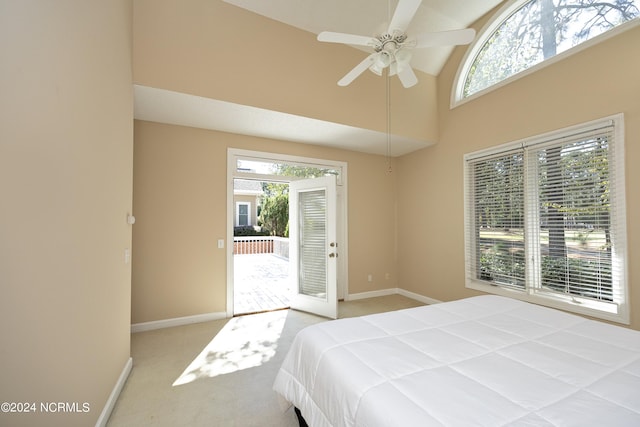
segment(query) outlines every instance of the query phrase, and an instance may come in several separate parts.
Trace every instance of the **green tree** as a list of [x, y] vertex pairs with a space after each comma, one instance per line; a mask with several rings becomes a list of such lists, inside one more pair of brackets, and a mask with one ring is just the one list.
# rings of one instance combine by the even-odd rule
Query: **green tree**
[[267, 183], [263, 183], [263, 195], [261, 198], [261, 206], [260, 219], [262, 226], [269, 230], [272, 236], [288, 237], [289, 203], [289, 185], [285, 183], [276, 183], [271, 182]]
[[[288, 237], [289, 233], [288, 220], [289, 222], [289, 187], [288, 183], [266, 182], [263, 185], [263, 195], [261, 199], [261, 205], [260, 220], [263, 226], [271, 232], [271, 235], [283, 237]], [[273, 174], [282, 176], [300, 178], [318, 178], [336, 172], [332, 170], [313, 167], [288, 164], [278, 164], [274, 166]]]
[[[611, 294], [610, 188], [608, 158], [607, 154], [608, 144], [607, 138], [598, 137], [579, 141], [541, 151], [539, 159], [541, 172], [539, 185], [541, 189], [540, 214], [542, 226], [548, 228], [549, 238], [548, 255], [543, 257], [543, 283], [560, 291], [601, 298]], [[593, 248], [578, 252], [571, 259], [567, 255], [566, 229], [582, 230], [586, 229], [605, 232], [605, 244], [597, 250]], [[601, 287], [597, 292], [584, 290], [594, 287], [596, 283]]]
[[503, 80], [553, 56], [624, 23], [640, 16], [636, 0], [619, 0], [609, 1], [587, 0], [533, 0], [526, 3], [498, 27], [484, 45], [476, 57], [465, 81], [464, 96], [468, 96]]
[[337, 173], [334, 170], [328, 169], [305, 166], [290, 164], [279, 164], [275, 166], [275, 174], [278, 175], [290, 177], [305, 178], [316, 178], [324, 176], [328, 174], [333, 174]]

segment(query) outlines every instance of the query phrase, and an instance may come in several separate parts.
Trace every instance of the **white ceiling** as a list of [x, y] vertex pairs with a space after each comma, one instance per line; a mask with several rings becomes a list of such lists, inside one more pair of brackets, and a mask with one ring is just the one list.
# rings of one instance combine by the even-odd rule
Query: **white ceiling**
[[[304, 143], [330, 146], [377, 154], [387, 154], [387, 136], [383, 133], [247, 106], [142, 86], [134, 85], [135, 100], [134, 115], [136, 119], [216, 130], [233, 133]], [[291, 26], [317, 34], [322, 31], [333, 31], [368, 36], [384, 31], [397, 4], [396, 0], [223, 0], [229, 3]], [[407, 31], [408, 35], [465, 28], [503, 0], [423, 0], [421, 5]], [[414, 50], [411, 66], [428, 74], [438, 75], [453, 48], [443, 47]], [[395, 157], [429, 146], [430, 142], [411, 139], [392, 135], [390, 154]]]
[[[323, 31], [330, 31], [367, 36], [371, 36], [386, 31], [390, 19], [399, 0], [229, 0], [223, 0], [226, 2], [294, 27], [317, 34]], [[428, 32], [446, 31], [466, 28], [504, 0], [423, 0], [406, 33], [409, 37]], [[437, 47], [424, 49], [414, 50], [411, 63], [413, 68], [434, 75], [438, 75], [454, 47]]]

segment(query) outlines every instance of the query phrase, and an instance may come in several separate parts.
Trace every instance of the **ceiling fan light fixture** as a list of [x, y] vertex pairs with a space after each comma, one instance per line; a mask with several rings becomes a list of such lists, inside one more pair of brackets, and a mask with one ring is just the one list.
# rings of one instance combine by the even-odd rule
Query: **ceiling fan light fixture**
[[391, 64], [389, 68], [389, 76], [393, 76], [397, 74], [399, 71], [398, 63], [396, 62], [395, 62]]
[[389, 52], [383, 50], [383, 51], [379, 52], [378, 57], [375, 62], [375, 65], [379, 66], [382, 70], [388, 66], [392, 63], [393, 57]]
[[371, 71], [375, 74], [381, 77], [384, 67], [379, 66], [377, 62], [373, 62], [375, 63], [368, 69]]
[[373, 63], [369, 69], [376, 75], [381, 76], [384, 69], [393, 63], [393, 57], [387, 51], [381, 51], [377, 53], [376, 57], [373, 61]]
[[410, 50], [404, 49], [400, 49], [396, 51], [395, 55], [395, 59], [398, 64], [399, 67], [404, 67], [408, 66], [412, 58], [412, 54]]

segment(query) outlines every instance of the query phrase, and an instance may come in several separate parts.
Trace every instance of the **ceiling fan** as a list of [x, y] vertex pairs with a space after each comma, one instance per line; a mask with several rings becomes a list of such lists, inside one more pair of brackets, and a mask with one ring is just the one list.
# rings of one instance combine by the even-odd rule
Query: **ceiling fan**
[[408, 88], [416, 84], [418, 80], [410, 64], [413, 49], [418, 49], [436, 46], [457, 45], [469, 44], [475, 37], [475, 29], [467, 29], [426, 33], [410, 38], [405, 32], [423, 0], [399, 0], [398, 4], [386, 33], [372, 37], [325, 31], [320, 33], [317, 38], [320, 42], [340, 43], [344, 44], [371, 47], [374, 51], [340, 80], [337, 84], [341, 86], [346, 86], [368, 69], [378, 75], [382, 75], [383, 70], [389, 66], [389, 76], [397, 75], [404, 87]]

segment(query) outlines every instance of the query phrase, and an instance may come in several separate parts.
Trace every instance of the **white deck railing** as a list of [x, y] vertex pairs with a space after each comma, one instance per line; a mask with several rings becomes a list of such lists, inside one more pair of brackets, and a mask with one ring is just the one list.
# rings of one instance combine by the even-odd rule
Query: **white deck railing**
[[275, 236], [236, 236], [234, 239], [234, 255], [251, 254], [272, 253], [286, 259], [289, 257], [289, 239]]

